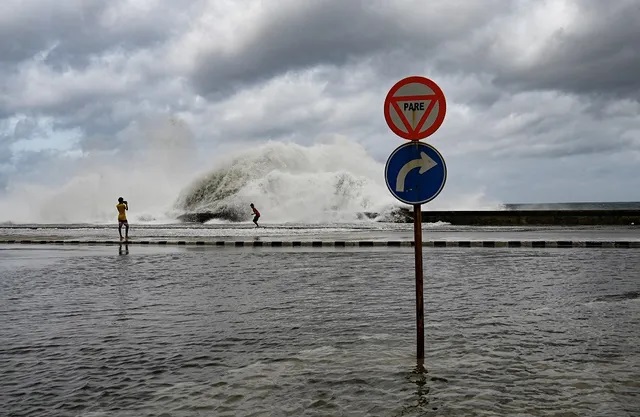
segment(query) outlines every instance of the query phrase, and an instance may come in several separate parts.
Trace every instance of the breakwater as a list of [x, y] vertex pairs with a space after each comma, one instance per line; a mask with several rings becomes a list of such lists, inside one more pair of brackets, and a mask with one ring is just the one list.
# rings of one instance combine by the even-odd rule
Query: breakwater
[[[433, 223], [438, 222], [445, 222], [454, 225], [502, 226], [545, 225], [640, 225], [640, 210], [520, 210], [516, 211], [508, 210], [499, 210], [495, 211], [422, 211], [423, 222]], [[405, 209], [405, 217], [408, 222], [413, 221], [413, 213]]]
[[[422, 211], [423, 222], [428, 223], [444, 222], [454, 225], [499, 226], [546, 225], [640, 225], [640, 209], [624, 209], [620, 210], [496, 210], [490, 211], [486, 210], [468, 211]], [[224, 213], [196, 212], [180, 215], [179, 219], [185, 222], [202, 223], [212, 219], [232, 220]], [[394, 212], [391, 220], [384, 221], [398, 223], [408, 223], [413, 221], [413, 210], [406, 208], [401, 208]], [[374, 219], [379, 217], [379, 213], [365, 212], [360, 214], [360, 217]]]

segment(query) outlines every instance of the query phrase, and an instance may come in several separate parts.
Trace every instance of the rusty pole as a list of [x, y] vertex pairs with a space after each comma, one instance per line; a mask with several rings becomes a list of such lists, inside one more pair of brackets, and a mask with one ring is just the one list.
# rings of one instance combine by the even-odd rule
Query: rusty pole
[[420, 364], [424, 359], [424, 317], [423, 294], [423, 268], [422, 245], [422, 231], [421, 227], [422, 223], [421, 208], [421, 204], [414, 204], [414, 236], [415, 258], [416, 288], [416, 309], [417, 331], [417, 359]]

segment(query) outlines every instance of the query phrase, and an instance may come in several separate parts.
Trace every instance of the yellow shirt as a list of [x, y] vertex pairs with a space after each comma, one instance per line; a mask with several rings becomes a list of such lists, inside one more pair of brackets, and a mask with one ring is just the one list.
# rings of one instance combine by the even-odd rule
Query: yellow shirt
[[126, 205], [122, 203], [118, 204], [117, 203], [116, 207], [118, 211], [118, 221], [125, 221], [127, 220], [125, 211], [126, 209]]

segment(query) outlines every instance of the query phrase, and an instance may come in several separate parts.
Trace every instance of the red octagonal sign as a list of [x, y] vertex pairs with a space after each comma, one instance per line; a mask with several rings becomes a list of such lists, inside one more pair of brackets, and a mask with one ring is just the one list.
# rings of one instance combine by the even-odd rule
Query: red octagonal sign
[[386, 97], [384, 105], [385, 120], [390, 128], [396, 135], [409, 140], [420, 140], [432, 135], [441, 125], [444, 119], [446, 111], [446, 102], [444, 94], [437, 84], [428, 78], [417, 76], [411, 76], [401, 80], [392, 87]]

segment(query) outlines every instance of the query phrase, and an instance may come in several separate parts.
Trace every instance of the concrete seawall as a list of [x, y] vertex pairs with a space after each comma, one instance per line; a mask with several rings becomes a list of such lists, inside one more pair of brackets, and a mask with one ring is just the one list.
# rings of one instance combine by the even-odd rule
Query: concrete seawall
[[[423, 222], [433, 223], [438, 222], [444, 222], [456, 225], [499, 226], [546, 225], [640, 225], [640, 210], [517, 210], [500, 210], [496, 211], [422, 211]], [[402, 209], [406, 222], [413, 222], [413, 213], [408, 210]]]
[[[427, 223], [444, 222], [454, 225], [501, 226], [536, 225], [617, 225], [640, 225], [640, 210], [628, 209], [623, 210], [530, 210], [460, 211], [422, 211], [423, 222]], [[227, 213], [198, 212], [183, 214], [177, 219], [192, 223], [202, 223], [212, 219], [221, 219], [233, 221], [240, 221], [237, 219], [229, 217]], [[393, 222], [408, 223], [413, 221], [413, 213], [411, 209], [401, 208], [393, 214]], [[359, 214], [363, 218], [376, 219], [380, 213], [365, 212]]]

